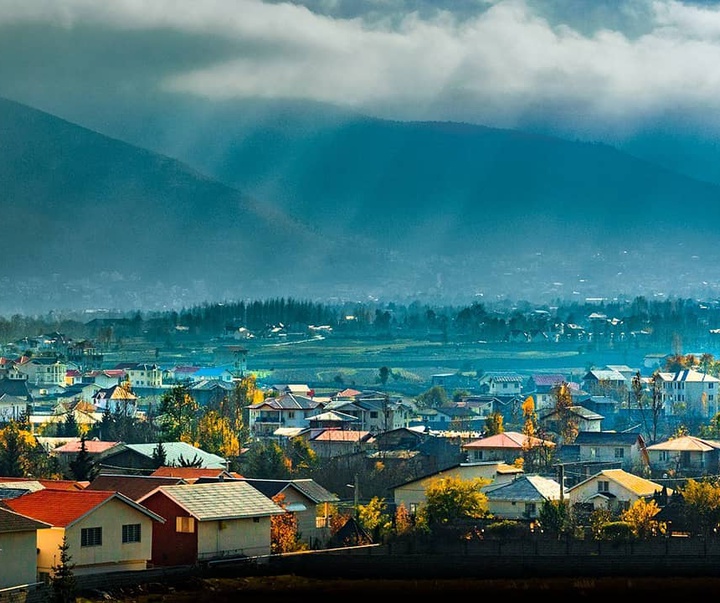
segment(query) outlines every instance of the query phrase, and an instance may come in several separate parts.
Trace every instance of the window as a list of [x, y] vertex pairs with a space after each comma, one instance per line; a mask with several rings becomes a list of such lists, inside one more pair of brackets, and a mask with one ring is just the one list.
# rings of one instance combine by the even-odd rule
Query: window
[[182, 517], [180, 516], [176, 518], [176, 532], [189, 533], [194, 533], [194, 517]]
[[615, 450], [614, 455], [616, 459], [623, 459], [624, 457], [624, 448], [615, 448]]
[[659, 460], [665, 462], [669, 461], [669, 451], [665, 450], [661, 450], [659, 453]]
[[526, 503], [525, 506], [525, 513], [526, 517], [535, 517], [536, 515], [536, 503]]
[[378, 416], [378, 412], [376, 411], [371, 411], [370, 413], [370, 417], [373, 418], [377, 418]]
[[474, 460], [478, 461], [482, 461], [483, 459], [483, 450], [475, 450], [473, 451], [474, 455]]
[[600, 480], [596, 483], [598, 483], [598, 492], [609, 492], [610, 488], [609, 487], [609, 481], [604, 480]]
[[596, 447], [590, 447], [589, 454], [590, 452], [590, 458], [594, 459], [599, 457], [599, 449]]
[[122, 543], [141, 542], [141, 524], [128, 524], [122, 525]]
[[102, 546], [102, 527], [94, 527], [92, 528], [83, 528], [81, 531], [81, 547]]
[[288, 413], [287, 414], [289, 419], [294, 419], [295, 417], [295, 411], [288, 411]]

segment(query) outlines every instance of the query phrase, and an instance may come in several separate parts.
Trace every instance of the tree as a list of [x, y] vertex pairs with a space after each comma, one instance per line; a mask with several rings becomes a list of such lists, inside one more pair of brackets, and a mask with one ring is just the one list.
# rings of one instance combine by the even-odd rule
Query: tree
[[165, 447], [162, 441], [159, 441], [153, 450], [152, 455], [153, 462], [156, 468], [166, 466], [167, 462], [167, 456]]
[[417, 402], [420, 407], [425, 408], [438, 408], [446, 405], [449, 399], [446, 391], [444, 387], [437, 385], [430, 388], [417, 396]]
[[480, 489], [489, 484], [489, 480], [478, 478], [466, 480], [451, 476], [433, 480], [425, 490], [426, 501], [420, 508], [419, 512], [426, 517], [429, 526], [450, 524], [467, 519], [477, 519], [486, 515], [488, 510], [488, 502], [487, 497]]
[[162, 396], [161, 401], [158, 420], [163, 436], [163, 441], [181, 441], [194, 444], [199, 406], [190, 393], [188, 386], [182, 384], [174, 386]]
[[387, 511], [387, 504], [385, 500], [379, 497], [374, 497], [365, 505], [359, 505], [358, 510], [358, 518], [361, 525], [364, 529], [373, 534], [373, 540], [376, 541], [383, 536], [388, 534], [392, 527], [392, 517]]
[[11, 421], [0, 430], [0, 475], [8, 477], [25, 477], [34, 473], [33, 469], [36, 465], [35, 458], [40, 451], [44, 451], [31, 432], [21, 428], [19, 422]]
[[221, 415], [218, 411], [211, 409], [206, 409], [199, 420], [197, 430], [198, 446], [208, 452], [225, 457], [238, 456], [240, 449], [239, 441], [232, 428], [230, 419]]
[[504, 420], [502, 413], [496, 411], [491, 413], [486, 417], [485, 422], [485, 426], [484, 433], [485, 437], [496, 435], [504, 432], [504, 428], [503, 424]]
[[569, 504], [567, 500], [548, 500], [544, 501], [539, 511], [538, 519], [542, 529], [554, 535], [559, 536], [567, 531], [570, 526], [570, 517]]
[[290, 459], [286, 457], [282, 449], [277, 442], [271, 441], [254, 441], [249, 447], [248, 451], [242, 456], [243, 466], [241, 473], [247, 477], [262, 479], [288, 479], [291, 473], [290, 470], [291, 464]]
[[[272, 515], [270, 519], [271, 529], [271, 553], [276, 554], [287, 553], [309, 549], [308, 545], [300, 540], [297, 515], [292, 512], [287, 511], [282, 514]], [[285, 494], [281, 493], [271, 499], [279, 506], [286, 510]]]
[[693, 533], [707, 535], [720, 523], [720, 486], [710, 481], [698, 481], [690, 478], [683, 487], [679, 489], [685, 503], [685, 517]]
[[74, 410], [69, 410], [66, 415], [64, 422], [63, 421], [62, 427], [58, 426], [58, 431], [62, 431], [62, 434], [57, 434], [66, 437], [78, 437], [78, 426]]
[[77, 588], [76, 579], [73, 571], [75, 564], [71, 562], [72, 557], [69, 551], [69, 545], [67, 541], [67, 536], [64, 535], [60, 545], [58, 547], [60, 554], [59, 564], [51, 566], [52, 572], [51, 578], [52, 600], [53, 603], [70, 603], [76, 601], [76, 590]]
[[634, 502], [630, 508], [622, 512], [620, 519], [630, 525], [634, 536], [638, 538], [647, 538], [658, 533], [664, 533], [664, 526], [659, 522], [652, 518], [661, 510], [655, 500], [647, 501], [641, 498]]
[[87, 450], [86, 443], [86, 438], [82, 434], [80, 442], [80, 449], [77, 455], [69, 464], [69, 468], [72, 478], [78, 481], [89, 481], [94, 477], [95, 469], [95, 465], [90, 456]]
[[579, 432], [579, 426], [577, 418], [571, 411], [573, 405], [573, 401], [571, 392], [567, 382], [563, 381], [552, 388], [551, 392], [555, 402], [555, 410], [558, 416], [559, 434], [563, 444], [572, 444], [575, 440]]
[[297, 437], [290, 440], [288, 455], [290, 461], [292, 474], [303, 477], [306, 477], [318, 469], [319, 463], [317, 454], [310, 446], [307, 440], [302, 437]]
[[389, 368], [386, 366], [382, 366], [379, 370], [379, 380], [381, 384], [383, 387], [386, 385], [391, 372]]
[[203, 466], [203, 461], [201, 457], [196, 453], [195, 453], [192, 459], [187, 459], [181, 454], [179, 455], [177, 463], [179, 467], [190, 467], [199, 468]]
[[652, 423], [652, 435], [651, 444], [657, 442], [658, 423], [664, 408], [662, 385], [663, 381], [659, 370], [655, 370], [651, 376], [650, 381], [650, 392], [651, 396], [650, 405], [650, 411]]

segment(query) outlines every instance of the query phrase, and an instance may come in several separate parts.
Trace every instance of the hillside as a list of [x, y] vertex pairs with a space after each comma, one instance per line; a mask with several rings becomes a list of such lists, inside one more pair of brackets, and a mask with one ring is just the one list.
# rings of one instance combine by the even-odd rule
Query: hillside
[[514, 131], [450, 123], [406, 123], [377, 120], [321, 106], [286, 103], [169, 104], [161, 108], [140, 107], [112, 117], [88, 113], [88, 128], [11, 101], [0, 101], [0, 250], [7, 259], [0, 270], [0, 313], [45, 311], [58, 307], [177, 308], [210, 300], [288, 296], [316, 299], [422, 299], [436, 303], [507, 297], [541, 302], [621, 295], [716, 297], [720, 292], [720, 249], [714, 238], [720, 212], [720, 187], [680, 175], [599, 144], [579, 143]]

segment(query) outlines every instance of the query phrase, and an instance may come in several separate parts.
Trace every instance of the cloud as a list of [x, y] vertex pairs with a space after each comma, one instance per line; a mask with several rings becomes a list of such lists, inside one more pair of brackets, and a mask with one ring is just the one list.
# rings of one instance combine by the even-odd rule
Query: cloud
[[[692, 123], [720, 126], [716, 99], [720, 97], [720, 10], [715, 2], [686, 3], [675, 0], [630, 0], [624, 2], [565, 0], [504, 0], [439, 4], [424, 1], [356, 2], [322, 0], [294, 3], [251, 0], [116, 0], [100, 3], [90, 0], [0, 0], [0, 54], [9, 51], [10, 40], [21, 48], [12, 61], [0, 59], [0, 93], [94, 86], [94, 95], [100, 90], [156, 88], [213, 99], [254, 97], [311, 99], [347, 106], [375, 115], [399, 119], [450, 119], [510, 127], [548, 124], [569, 131], [631, 130], [676, 115]], [[10, 34], [15, 30], [37, 36], [33, 44]]]

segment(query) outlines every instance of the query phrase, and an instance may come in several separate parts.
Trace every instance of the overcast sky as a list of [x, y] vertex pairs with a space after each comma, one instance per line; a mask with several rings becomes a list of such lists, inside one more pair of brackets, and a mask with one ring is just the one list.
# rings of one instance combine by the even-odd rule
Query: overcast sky
[[562, 134], [584, 136], [599, 132], [620, 137], [656, 123], [676, 123], [687, 129], [720, 130], [720, 3], [653, 0], [308, 0], [294, 3], [251, 0], [0, 0], [0, 95], [44, 108], [61, 99], [130, 97], [163, 91], [214, 99], [253, 97], [310, 99], [347, 106], [371, 115], [400, 119], [458, 120], [504, 127], [544, 126]]

